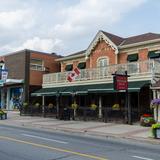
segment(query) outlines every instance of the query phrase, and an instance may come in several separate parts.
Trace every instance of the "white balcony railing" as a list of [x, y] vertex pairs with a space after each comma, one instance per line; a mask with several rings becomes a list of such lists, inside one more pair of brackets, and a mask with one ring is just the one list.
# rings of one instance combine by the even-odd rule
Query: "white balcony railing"
[[[159, 72], [160, 74], [160, 63], [157, 61], [152, 60], [148, 60], [146, 61], [134, 62], [123, 64], [111, 65], [101, 68], [83, 69], [81, 71], [80, 75], [76, 78], [75, 82], [78, 81], [100, 80], [110, 78], [112, 78], [114, 73], [117, 71], [119, 73], [126, 71], [127, 71], [130, 76], [140, 76], [148, 74], [152, 74], [155, 73], [155, 70]], [[43, 77], [43, 85], [59, 83], [67, 83], [67, 76], [69, 72], [57, 72], [59, 73], [55, 73], [45, 74]]]

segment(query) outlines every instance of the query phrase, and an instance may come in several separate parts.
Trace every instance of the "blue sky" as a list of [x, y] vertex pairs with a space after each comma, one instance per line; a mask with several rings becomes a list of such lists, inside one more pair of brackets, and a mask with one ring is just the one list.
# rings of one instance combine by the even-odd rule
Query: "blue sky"
[[160, 0], [29, 0], [25, 1], [19, 0], [0, 0], [0, 53], [1, 55], [26, 48], [49, 53], [55, 52], [62, 55], [67, 55], [87, 48], [98, 31], [99, 30], [103, 30], [124, 37], [132, 36], [149, 32], [160, 33], [160, 24], [159, 20], [160, 14]]

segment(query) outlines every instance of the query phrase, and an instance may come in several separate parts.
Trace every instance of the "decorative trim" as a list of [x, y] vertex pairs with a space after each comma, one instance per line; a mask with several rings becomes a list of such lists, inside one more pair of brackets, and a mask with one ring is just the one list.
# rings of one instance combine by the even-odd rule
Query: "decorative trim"
[[94, 49], [98, 42], [102, 41], [103, 39], [115, 52], [115, 54], [118, 54], [118, 47], [106, 36], [103, 32], [99, 31], [96, 35], [92, 42], [90, 44], [85, 53], [86, 57], [87, 58], [91, 53], [93, 49]]

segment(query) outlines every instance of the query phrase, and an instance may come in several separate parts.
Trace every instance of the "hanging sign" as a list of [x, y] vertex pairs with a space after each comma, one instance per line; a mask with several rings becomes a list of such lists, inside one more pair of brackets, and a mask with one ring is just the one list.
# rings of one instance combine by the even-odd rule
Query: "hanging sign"
[[128, 88], [128, 76], [124, 75], [114, 75], [113, 79], [114, 77], [114, 89], [117, 90], [127, 90]]

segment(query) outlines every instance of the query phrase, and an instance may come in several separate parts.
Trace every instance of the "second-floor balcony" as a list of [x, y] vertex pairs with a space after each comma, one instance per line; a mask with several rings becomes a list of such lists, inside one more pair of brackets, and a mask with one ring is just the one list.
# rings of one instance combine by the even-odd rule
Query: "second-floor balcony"
[[136, 78], [138, 79], [147, 78], [151, 81], [153, 77], [156, 73], [160, 73], [160, 61], [158, 60], [147, 60], [145, 61], [133, 62], [122, 64], [109, 65], [105, 67], [97, 68], [84, 69], [80, 70], [80, 74], [73, 82], [69, 82], [67, 79], [69, 72], [62, 72], [46, 74], [43, 77], [43, 87], [52, 86], [66, 85], [70, 83], [78, 84], [81, 83], [95, 82], [106, 81], [104, 82], [111, 81], [113, 78], [113, 74], [117, 73], [116, 72], [120, 74], [124, 74], [124, 71], [127, 71], [129, 76], [131, 76], [129, 78], [130, 80]]

